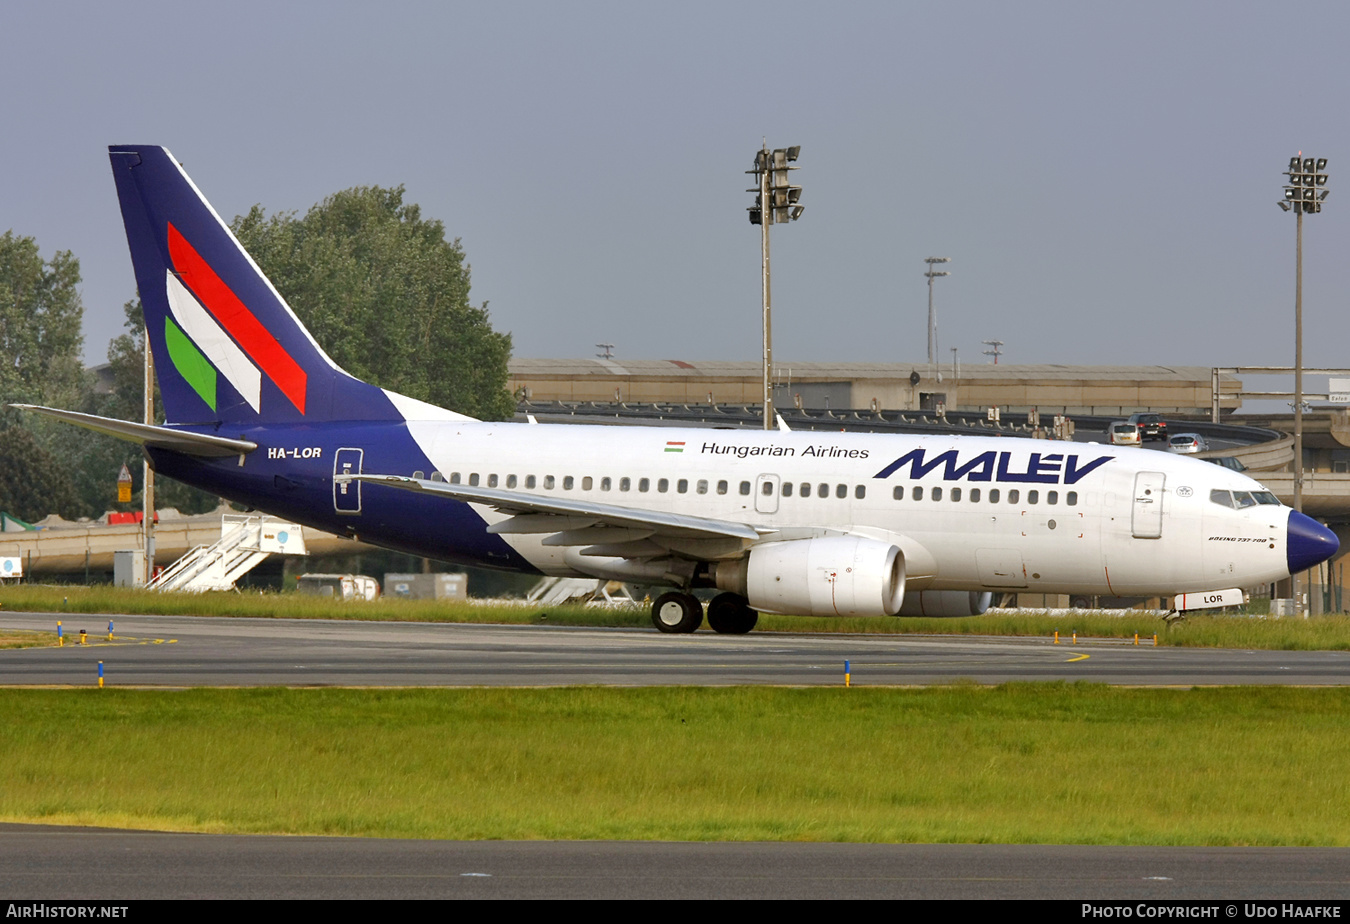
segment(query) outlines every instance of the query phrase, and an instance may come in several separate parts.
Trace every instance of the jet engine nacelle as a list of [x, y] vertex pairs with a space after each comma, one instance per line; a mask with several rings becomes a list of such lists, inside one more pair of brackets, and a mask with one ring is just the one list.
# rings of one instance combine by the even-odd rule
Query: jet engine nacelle
[[992, 601], [992, 592], [942, 591], [923, 591], [905, 597], [898, 615], [904, 617], [961, 617], [981, 615], [988, 609]]
[[903, 601], [906, 574], [903, 553], [897, 546], [873, 539], [846, 536], [771, 542], [752, 547], [747, 560], [717, 569], [717, 586], [744, 595], [752, 609], [785, 614], [824, 616], [861, 616], [894, 615], [899, 612]]

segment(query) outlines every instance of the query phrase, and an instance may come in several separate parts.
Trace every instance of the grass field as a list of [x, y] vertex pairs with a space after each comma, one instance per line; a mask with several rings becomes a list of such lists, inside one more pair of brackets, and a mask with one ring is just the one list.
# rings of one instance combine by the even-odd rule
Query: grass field
[[[15, 585], [0, 587], [0, 609], [27, 612], [222, 616], [598, 626], [651, 627], [647, 609], [610, 609], [575, 606], [528, 607], [418, 601], [385, 598], [373, 603], [340, 602], [297, 594], [249, 593], [166, 594], [101, 586]], [[996, 635], [1048, 637], [1056, 631], [1065, 636], [1129, 638], [1136, 634], [1149, 641], [1156, 632], [1162, 645], [1279, 649], [1350, 649], [1350, 615], [1280, 620], [1218, 615], [1195, 615], [1168, 627], [1155, 613], [1128, 611], [1116, 616], [1095, 610], [1059, 616], [1028, 610], [1019, 612], [956, 619], [882, 618], [832, 619], [762, 615], [757, 631]]]
[[1350, 691], [1286, 689], [1117, 690], [1085, 683], [901, 690], [677, 689], [407, 690], [0, 691], [0, 819], [212, 832], [262, 832], [471, 839], [524, 838], [1253, 845], [1350, 845], [1350, 735]]

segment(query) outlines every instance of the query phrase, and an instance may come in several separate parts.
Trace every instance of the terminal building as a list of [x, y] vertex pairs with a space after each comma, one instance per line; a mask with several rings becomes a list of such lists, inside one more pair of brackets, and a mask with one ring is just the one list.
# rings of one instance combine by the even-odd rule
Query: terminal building
[[[1045, 414], [1124, 416], [1144, 408], [1177, 415], [1211, 415], [1216, 379], [1210, 366], [931, 365], [926, 363], [853, 363], [775, 362], [774, 401], [779, 407], [929, 411], [938, 409], [980, 411], [995, 405], [1009, 413], [1025, 413], [1034, 408]], [[593, 359], [513, 359], [509, 365], [510, 387], [517, 397], [535, 402], [640, 402], [686, 404], [759, 404], [762, 399], [762, 366], [756, 362], [660, 360]], [[1220, 413], [1227, 415], [1240, 409], [1241, 382], [1234, 375], [1218, 375]]]

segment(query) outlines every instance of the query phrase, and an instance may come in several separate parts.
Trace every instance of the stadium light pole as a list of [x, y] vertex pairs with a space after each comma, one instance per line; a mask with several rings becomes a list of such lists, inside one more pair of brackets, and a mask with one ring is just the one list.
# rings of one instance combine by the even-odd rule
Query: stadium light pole
[[936, 271], [933, 265], [949, 263], [951, 258], [947, 257], [928, 257], [923, 261], [929, 266], [924, 275], [928, 278], [928, 361], [930, 365], [935, 365], [937, 354], [936, 320], [933, 299], [933, 282], [935, 278], [949, 276], [949, 271]]
[[746, 172], [757, 176], [757, 187], [746, 191], [757, 193], [753, 207], [748, 208], [750, 223], [761, 225], [762, 325], [764, 430], [771, 430], [776, 425], [772, 391], [771, 301], [769, 243], [769, 224], [796, 221], [805, 209], [799, 203], [802, 187], [789, 184], [789, 171], [799, 169], [789, 165], [798, 159], [800, 146], [769, 150], [765, 142], [755, 156], [753, 169]]
[[[1303, 473], [1303, 462], [1302, 313], [1302, 246], [1304, 214], [1320, 213], [1322, 203], [1329, 193], [1326, 158], [1305, 157], [1300, 153], [1290, 160], [1286, 174], [1290, 180], [1284, 188], [1284, 198], [1278, 203], [1285, 212], [1293, 210], [1296, 216], [1295, 362], [1294, 435], [1294, 509], [1302, 513]], [[1291, 579], [1291, 589], [1299, 611], [1303, 612], [1298, 576], [1294, 575]]]

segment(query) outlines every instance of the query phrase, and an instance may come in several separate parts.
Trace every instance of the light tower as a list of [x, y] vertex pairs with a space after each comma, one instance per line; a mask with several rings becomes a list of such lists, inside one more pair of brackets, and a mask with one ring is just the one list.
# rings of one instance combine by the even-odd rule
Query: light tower
[[786, 223], [798, 219], [805, 208], [798, 204], [802, 187], [789, 184], [789, 171], [799, 169], [788, 165], [798, 160], [800, 145], [769, 151], [766, 142], [756, 154], [753, 169], [746, 172], [757, 176], [757, 187], [746, 191], [757, 193], [754, 205], [748, 209], [750, 222], [761, 226], [762, 290], [763, 380], [764, 430], [772, 430], [775, 424], [772, 390], [771, 313], [769, 238], [769, 226], [773, 223]]
[[936, 363], [937, 347], [936, 320], [933, 299], [933, 282], [935, 278], [951, 275], [948, 271], [938, 271], [933, 268], [935, 264], [943, 264], [951, 262], [949, 257], [928, 257], [923, 261], [929, 266], [924, 275], [928, 280], [928, 361], [930, 365]]
[[[1295, 361], [1294, 436], [1294, 509], [1302, 513], [1303, 466], [1302, 309], [1302, 255], [1303, 215], [1320, 213], [1322, 203], [1329, 194], [1326, 158], [1305, 157], [1300, 153], [1290, 160], [1286, 174], [1290, 181], [1284, 188], [1284, 199], [1278, 203], [1284, 211], [1294, 210], [1296, 217]], [[1296, 604], [1302, 613], [1302, 605], [1298, 576], [1291, 576], [1291, 588]]]

